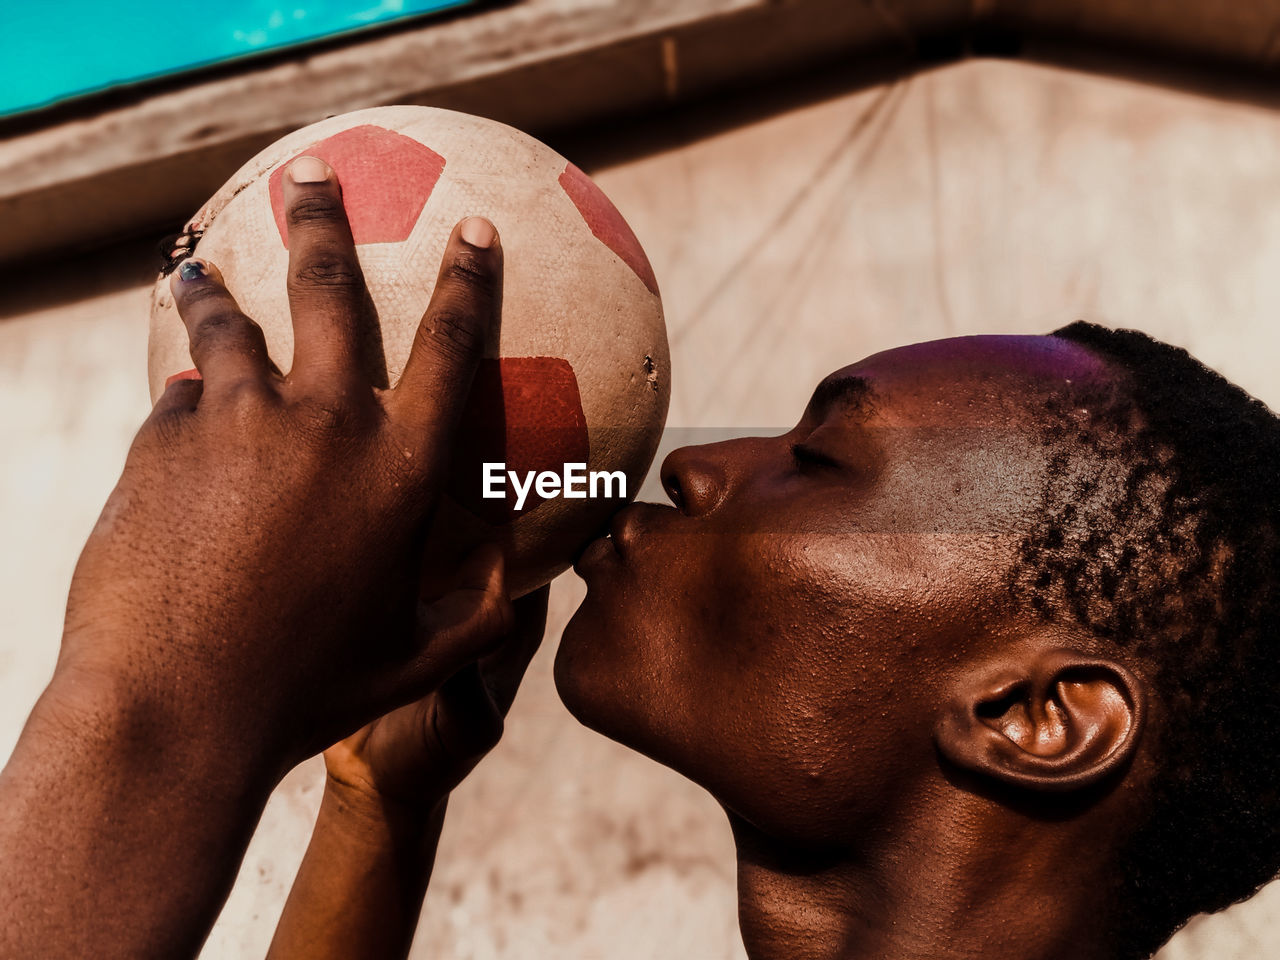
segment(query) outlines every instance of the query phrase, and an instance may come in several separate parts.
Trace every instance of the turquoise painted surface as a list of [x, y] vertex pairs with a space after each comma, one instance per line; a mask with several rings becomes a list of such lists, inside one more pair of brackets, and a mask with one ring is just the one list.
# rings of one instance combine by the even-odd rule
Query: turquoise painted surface
[[205, 5], [139, 0], [108, 2], [85, 0], [0, 0], [0, 115], [16, 113], [57, 102], [76, 95], [347, 32], [385, 22], [439, 10], [472, 5], [477, 0], [360, 0], [344, 3], [337, 0], [219, 0]]

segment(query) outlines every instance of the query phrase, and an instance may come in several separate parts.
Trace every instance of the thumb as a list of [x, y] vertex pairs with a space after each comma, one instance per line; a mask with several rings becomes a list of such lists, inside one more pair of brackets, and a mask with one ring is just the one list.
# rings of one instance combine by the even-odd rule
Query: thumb
[[481, 678], [478, 663], [472, 662], [448, 679], [432, 697], [432, 730], [446, 761], [441, 770], [442, 786], [451, 792], [501, 739], [504, 726], [503, 715], [490, 696]]
[[401, 679], [408, 688], [404, 693], [415, 699], [437, 688], [449, 677], [494, 649], [511, 629], [514, 619], [512, 604], [507, 597], [503, 554], [496, 545], [484, 544], [470, 553], [458, 571], [456, 587], [432, 602], [419, 604], [416, 631], [417, 651], [403, 670]]
[[516, 600], [512, 604], [514, 625], [510, 633], [493, 652], [487, 654], [480, 662], [480, 673], [490, 696], [503, 717], [508, 713], [528, 667], [543, 639], [546, 623], [549, 588], [545, 586]]

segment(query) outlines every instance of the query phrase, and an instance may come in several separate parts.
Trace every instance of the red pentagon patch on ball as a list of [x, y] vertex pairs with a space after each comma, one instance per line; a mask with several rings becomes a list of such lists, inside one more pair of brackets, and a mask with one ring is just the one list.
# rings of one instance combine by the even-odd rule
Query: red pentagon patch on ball
[[572, 163], [568, 163], [559, 178], [560, 185], [579, 212], [594, 236], [603, 243], [629, 267], [653, 294], [658, 294], [656, 278], [645, 253], [634, 233], [614, 205], [596, 184]]
[[[567, 360], [555, 357], [506, 357], [482, 360], [476, 372], [468, 400], [457, 427], [450, 492], [454, 499], [473, 513], [495, 526], [510, 523], [515, 517], [515, 494], [508, 484], [505, 499], [487, 499], [482, 496], [483, 463], [502, 463], [522, 476], [529, 472], [561, 471], [566, 463], [587, 463], [589, 454], [587, 427], [576, 376]], [[531, 489], [521, 512], [527, 513], [544, 500]]]
[[276, 168], [269, 178], [269, 195], [276, 224], [283, 244], [288, 249], [288, 234], [284, 203], [282, 178], [289, 163], [301, 156], [315, 156], [325, 161], [336, 173], [342, 188], [343, 202], [356, 244], [404, 241], [409, 236], [445, 166], [445, 158], [412, 138], [379, 126], [366, 124], [343, 131], [310, 146]]

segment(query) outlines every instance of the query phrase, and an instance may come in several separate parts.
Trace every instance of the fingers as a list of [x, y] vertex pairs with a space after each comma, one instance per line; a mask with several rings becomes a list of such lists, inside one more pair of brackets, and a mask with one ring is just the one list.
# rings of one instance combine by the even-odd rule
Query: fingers
[[522, 678], [543, 637], [549, 588], [544, 587], [516, 601], [512, 606], [513, 625], [499, 649], [480, 660], [467, 663], [444, 683], [432, 697], [429, 721], [436, 739], [449, 758], [449, 769], [440, 771], [443, 786], [451, 791], [500, 740], [504, 729], [504, 718], [509, 711]]
[[503, 716], [508, 713], [531, 660], [539, 648], [544, 636], [549, 592], [549, 586], [545, 586], [513, 602], [514, 627], [501, 646], [481, 660], [481, 671], [488, 693]]
[[282, 179], [289, 254], [288, 295], [295, 336], [294, 358], [290, 378], [294, 383], [368, 383], [366, 355], [377, 320], [360, 268], [337, 177], [328, 165], [315, 157], [302, 157], [291, 162]]
[[501, 309], [502, 263], [501, 249], [495, 228], [485, 218], [471, 217], [459, 223], [450, 236], [431, 300], [421, 321], [406, 366], [387, 404], [430, 445], [447, 443], [468, 395], [474, 372], [487, 342], [495, 342]]
[[490, 697], [482, 680], [479, 666], [474, 662], [465, 666], [445, 682], [433, 696], [430, 720], [437, 741], [451, 762], [442, 785], [451, 791], [501, 739], [504, 726], [503, 714]]
[[188, 330], [191, 355], [202, 380], [205, 395], [248, 381], [267, 382], [271, 367], [261, 328], [242, 312], [225, 286], [221, 274], [214, 265], [199, 259], [191, 258], [184, 261], [171, 276], [170, 283], [178, 311]]
[[431, 604], [420, 607], [418, 621], [419, 652], [406, 670], [404, 679], [418, 695], [434, 688], [465, 665], [489, 652], [512, 628], [514, 615], [511, 602], [507, 598], [503, 558], [500, 549], [492, 545], [485, 545], [472, 552], [462, 566], [457, 587]]

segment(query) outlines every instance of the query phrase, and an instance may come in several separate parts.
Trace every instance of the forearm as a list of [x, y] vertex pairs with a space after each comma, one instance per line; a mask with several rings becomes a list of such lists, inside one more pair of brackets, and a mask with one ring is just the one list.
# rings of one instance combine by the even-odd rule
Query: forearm
[[36, 706], [0, 781], [0, 957], [177, 958], [195, 956], [226, 897], [275, 777], [247, 760], [240, 744], [219, 737], [199, 724], [181, 724], [158, 708], [148, 708], [114, 696], [86, 697], [54, 681]]
[[430, 810], [414, 810], [378, 800], [359, 789], [328, 779], [311, 841], [280, 919], [268, 956], [269, 960], [350, 960], [393, 960], [407, 956], [419, 918], [444, 817], [445, 800]]

